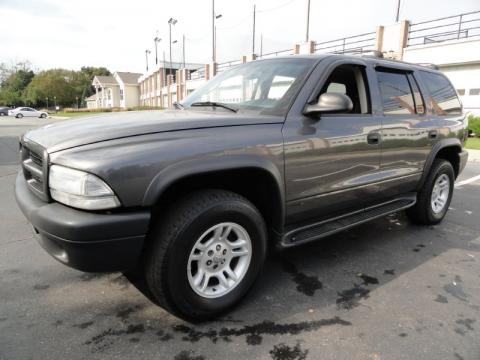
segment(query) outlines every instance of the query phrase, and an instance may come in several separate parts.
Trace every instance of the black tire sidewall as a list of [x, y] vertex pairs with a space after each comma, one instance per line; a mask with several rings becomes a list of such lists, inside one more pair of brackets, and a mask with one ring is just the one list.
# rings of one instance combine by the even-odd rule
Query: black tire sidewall
[[[426, 213], [428, 220], [432, 223], [439, 223], [445, 216], [448, 210], [453, 194], [455, 177], [454, 176], [454, 171], [450, 163], [445, 160], [438, 165], [430, 178], [428, 182], [427, 190], [425, 199]], [[432, 207], [431, 202], [431, 198], [435, 182], [442, 174], [446, 174], [449, 178], [450, 181], [449, 186], [449, 195], [446, 203], [442, 211], [438, 213], [434, 213]]]
[[[243, 297], [253, 283], [264, 261], [266, 250], [266, 235], [265, 226], [259, 213], [247, 203], [233, 200], [216, 204], [206, 209], [181, 230], [167, 253], [167, 285], [171, 299], [183, 313], [191, 314], [198, 318], [206, 317], [223, 312], [232, 306]], [[204, 298], [194, 292], [189, 283], [187, 273], [187, 264], [190, 253], [195, 243], [204, 232], [213, 226], [223, 222], [232, 222], [241, 225], [249, 234], [252, 244], [252, 255], [248, 271], [238, 285], [230, 293], [218, 298]]]

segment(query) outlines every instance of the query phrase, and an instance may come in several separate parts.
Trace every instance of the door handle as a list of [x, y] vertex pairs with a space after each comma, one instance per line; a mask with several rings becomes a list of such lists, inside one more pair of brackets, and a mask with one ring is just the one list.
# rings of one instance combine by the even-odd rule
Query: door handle
[[381, 135], [378, 133], [369, 133], [367, 136], [367, 140], [368, 144], [370, 144], [375, 145], [380, 143]]
[[436, 130], [432, 130], [428, 132], [428, 135], [429, 139], [437, 139], [438, 133], [438, 131]]

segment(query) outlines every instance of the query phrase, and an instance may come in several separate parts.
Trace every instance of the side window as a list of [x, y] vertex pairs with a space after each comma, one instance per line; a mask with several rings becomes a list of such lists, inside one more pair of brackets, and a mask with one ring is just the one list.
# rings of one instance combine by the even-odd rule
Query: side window
[[423, 99], [416, 80], [412, 74], [408, 74], [408, 79], [413, 93], [415, 105], [416, 113], [419, 114], [424, 114], [425, 112], [425, 108]]
[[454, 114], [461, 114], [461, 105], [455, 90], [447, 79], [443, 75], [422, 71], [422, 77], [430, 94], [430, 97], [428, 102], [431, 109], [439, 115]]
[[371, 107], [365, 71], [362, 66], [354, 65], [341, 65], [334, 70], [330, 75], [322, 89], [319, 95], [326, 93], [340, 93], [348, 96], [352, 100], [353, 108], [350, 112], [352, 114], [367, 114], [371, 113]]
[[383, 110], [385, 115], [412, 114], [416, 114], [414, 99], [408, 78], [407, 77], [407, 73], [387, 70], [377, 70], [376, 74], [379, 83], [383, 104]]

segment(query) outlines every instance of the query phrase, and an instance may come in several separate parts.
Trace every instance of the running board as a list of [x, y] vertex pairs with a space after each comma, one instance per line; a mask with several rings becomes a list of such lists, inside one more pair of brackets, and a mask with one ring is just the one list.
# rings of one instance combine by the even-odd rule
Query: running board
[[298, 228], [289, 231], [283, 235], [280, 245], [281, 248], [290, 247], [319, 239], [347, 229], [352, 227], [408, 208], [416, 204], [416, 194], [411, 194], [391, 201], [370, 207], [351, 213]]

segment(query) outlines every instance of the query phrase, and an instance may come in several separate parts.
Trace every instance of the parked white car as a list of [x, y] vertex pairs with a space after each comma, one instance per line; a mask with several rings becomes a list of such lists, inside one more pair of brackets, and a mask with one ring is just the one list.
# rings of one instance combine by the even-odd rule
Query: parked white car
[[28, 117], [32, 117], [45, 118], [49, 115], [45, 112], [39, 111], [29, 107], [19, 107], [12, 110], [9, 110], [8, 113], [9, 116], [14, 116], [17, 118]]

